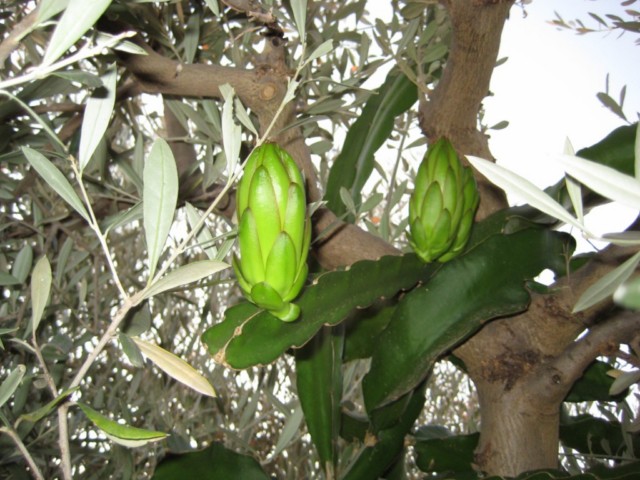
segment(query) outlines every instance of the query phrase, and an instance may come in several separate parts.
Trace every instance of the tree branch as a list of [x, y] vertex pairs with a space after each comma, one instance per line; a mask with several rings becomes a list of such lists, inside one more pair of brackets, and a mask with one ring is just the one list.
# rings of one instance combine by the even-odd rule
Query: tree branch
[[624, 311], [614, 317], [592, 327], [586, 335], [571, 345], [553, 361], [544, 367], [540, 375], [535, 376], [540, 392], [544, 392], [553, 401], [561, 401], [569, 391], [574, 383], [581, 377], [586, 369], [597, 357], [615, 352], [620, 344], [632, 342], [640, 338], [640, 316], [639, 312]]

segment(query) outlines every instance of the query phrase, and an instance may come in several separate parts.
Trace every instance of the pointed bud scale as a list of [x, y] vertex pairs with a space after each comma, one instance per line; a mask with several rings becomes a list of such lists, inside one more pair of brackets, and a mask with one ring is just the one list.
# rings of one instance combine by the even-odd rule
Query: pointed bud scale
[[442, 138], [430, 146], [416, 174], [414, 191], [409, 202], [409, 242], [418, 256], [426, 262], [438, 261], [443, 262], [450, 260], [462, 252], [468, 240], [479, 200], [475, 179], [470, 169], [463, 166], [451, 143], [446, 138]]
[[290, 302], [297, 297], [305, 282], [308, 270], [306, 263], [311, 238], [311, 224], [308, 216], [303, 178], [297, 166], [288, 153], [273, 143], [267, 143], [255, 149], [247, 161], [242, 178], [237, 189], [237, 211], [240, 258], [234, 258], [233, 265], [241, 288], [248, 299], [260, 307], [270, 311], [274, 315], [284, 321], [292, 321], [299, 317], [300, 308]]

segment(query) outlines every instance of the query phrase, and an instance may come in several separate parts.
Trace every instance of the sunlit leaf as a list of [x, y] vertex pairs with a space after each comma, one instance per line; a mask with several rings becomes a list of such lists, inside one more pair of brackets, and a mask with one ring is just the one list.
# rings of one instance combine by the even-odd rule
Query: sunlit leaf
[[52, 274], [50, 265], [46, 255], [39, 259], [34, 268], [32, 275], [31, 287], [32, 309], [32, 330], [36, 331], [43, 314], [49, 298], [50, 289], [52, 281]]
[[22, 147], [22, 151], [31, 165], [47, 183], [50, 186], [72, 207], [86, 220], [90, 223], [90, 218], [84, 206], [69, 182], [56, 166], [52, 163], [43, 155], [37, 151], [27, 147]]
[[90, 29], [104, 12], [110, 4], [112, 0], [93, 0], [88, 2], [85, 0], [69, 0], [68, 5], [58, 23], [49, 43], [43, 59], [43, 64], [48, 65], [54, 62], [61, 56], [86, 32]]
[[85, 168], [103, 137], [109, 123], [114, 106], [116, 93], [117, 71], [114, 64], [108, 68], [106, 73], [101, 77], [104, 87], [96, 89], [86, 102], [82, 124], [79, 150], [78, 157], [79, 167], [81, 171]]
[[164, 248], [173, 221], [178, 195], [178, 176], [177, 169], [173, 154], [169, 146], [165, 140], [158, 138], [153, 144], [144, 168], [143, 177], [143, 203], [145, 236], [147, 244], [150, 271], [149, 280], [153, 279], [158, 260]]
[[238, 161], [241, 145], [241, 127], [235, 121], [233, 113], [233, 109], [235, 92], [228, 84], [224, 84], [219, 88], [225, 100], [222, 112], [222, 128], [223, 146], [228, 167], [229, 177], [233, 174]]
[[[576, 313], [586, 309], [611, 296], [633, 273], [640, 262], [640, 252], [638, 252], [622, 264], [599, 279], [584, 292], [578, 300], [573, 308], [573, 312]], [[623, 287], [618, 294], [620, 296], [625, 292]], [[616, 297], [618, 300], [623, 297]]]
[[87, 405], [82, 403], [77, 404], [91, 422], [113, 441], [121, 445], [132, 448], [143, 446], [149, 443], [159, 441], [167, 437], [166, 433], [138, 428], [117, 422], [97, 412]]
[[[568, 193], [578, 221], [583, 224], [584, 222], [583, 201], [580, 183], [570, 176], [565, 176], [565, 182]], [[574, 149], [568, 138], [565, 141], [564, 155], [574, 155], [575, 153]]]
[[568, 174], [575, 178], [594, 191], [607, 198], [621, 203], [637, 210], [640, 210], [640, 181], [631, 176], [623, 174], [612, 168], [598, 163], [575, 156], [564, 155], [559, 157], [559, 161], [563, 166]]
[[203, 260], [190, 263], [182, 266], [170, 272], [149, 286], [144, 292], [143, 298], [148, 298], [168, 290], [182, 286], [194, 282], [225, 269], [229, 267], [229, 264], [214, 260]]
[[48, 20], [59, 13], [67, 7], [69, 0], [41, 0], [39, 3], [37, 15], [37, 23], [39, 24]]
[[14, 393], [18, 387], [26, 371], [25, 365], [20, 364], [14, 369], [0, 385], [0, 408], [4, 405]]
[[204, 395], [215, 397], [216, 393], [210, 383], [189, 364], [175, 355], [154, 344], [143, 340], [138, 337], [132, 337], [132, 339], [144, 355], [150, 360], [159, 368], [174, 379], [186, 385], [196, 391]]
[[507, 193], [516, 194], [530, 205], [545, 213], [566, 223], [574, 226], [581, 230], [586, 228], [566, 211], [561, 205], [539, 188], [524, 178], [514, 173], [509, 170], [494, 163], [474, 156], [467, 156], [470, 163], [482, 174], [499, 187], [506, 191]]

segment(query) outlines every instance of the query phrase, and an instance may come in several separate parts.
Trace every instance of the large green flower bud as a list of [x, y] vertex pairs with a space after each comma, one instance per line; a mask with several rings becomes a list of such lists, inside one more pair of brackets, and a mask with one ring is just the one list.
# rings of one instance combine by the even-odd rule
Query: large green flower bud
[[460, 254], [468, 240], [479, 200], [476, 184], [471, 169], [463, 166], [450, 142], [446, 138], [441, 138], [429, 148], [418, 170], [415, 181], [415, 188], [409, 203], [409, 224], [410, 230], [409, 241], [415, 252], [426, 262], [435, 261], [445, 262]]
[[301, 290], [308, 274], [307, 259], [311, 234], [311, 225], [306, 206], [306, 199], [303, 178], [297, 166], [288, 153], [275, 144], [267, 143], [255, 149], [248, 159], [236, 195], [239, 245], [241, 259], [234, 257], [233, 264], [241, 289], [249, 300], [284, 321], [293, 321], [299, 316], [300, 308], [291, 302]]

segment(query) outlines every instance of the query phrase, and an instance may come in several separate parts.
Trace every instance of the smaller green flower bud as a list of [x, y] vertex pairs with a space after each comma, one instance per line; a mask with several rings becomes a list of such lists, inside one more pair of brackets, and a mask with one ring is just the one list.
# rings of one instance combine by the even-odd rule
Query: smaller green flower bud
[[236, 193], [240, 258], [234, 256], [233, 263], [240, 287], [249, 300], [284, 321], [292, 321], [298, 318], [300, 311], [299, 307], [291, 302], [298, 295], [304, 284], [309, 270], [306, 263], [311, 237], [311, 224], [307, 211], [303, 178], [297, 166], [288, 153], [273, 143], [267, 143], [255, 149], [248, 159]]
[[461, 253], [468, 240], [479, 200], [475, 179], [470, 168], [464, 167], [450, 142], [442, 137], [429, 148], [416, 174], [415, 187], [409, 203], [409, 242], [418, 256], [426, 262], [439, 261], [445, 263]]

